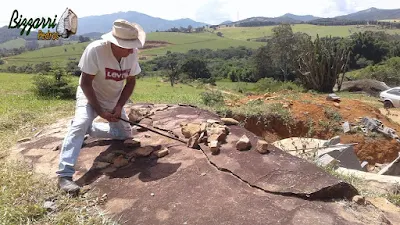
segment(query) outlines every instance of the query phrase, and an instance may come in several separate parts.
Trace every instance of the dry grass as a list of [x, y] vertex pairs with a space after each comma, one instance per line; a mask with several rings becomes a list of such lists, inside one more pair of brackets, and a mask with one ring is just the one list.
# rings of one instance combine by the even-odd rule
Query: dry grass
[[[96, 190], [91, 190], [77, 197], [73, 197], [65, 194], [57, 188], [55, 180], [50, 180], [46, 177], [33, 173], [25, 163], [14, 161], [2, 162], [0, 169], [0, 184], [2, 193], [0, 196], [0, 224], [8, 225], [15, 224], [109, 224], [116, 224], [101, 213], [101, 209], [98, 207], [101, 203], [97, 197]], [[44, 205], [46, 201], [54, 202], [55, 209], [51, 210], [47, 210]]]

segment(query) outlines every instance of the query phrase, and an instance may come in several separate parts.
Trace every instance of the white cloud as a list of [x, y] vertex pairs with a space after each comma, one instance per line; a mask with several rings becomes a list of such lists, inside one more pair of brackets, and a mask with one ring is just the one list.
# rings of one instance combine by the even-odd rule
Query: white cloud
[[232, 19], [229, 13], [226, 9], [227, 9], [227, 4], [231, 4], [230, 3], [231, 0], [212, 0], [207, 2], [196, 10], [195, 20], [205, 22], [211, 24], [218, 24], [227, 20], [231, 20]]
[[304, 15], [309, 14], [321, 17], [332, 17], [366, 9], [371, 7], [382, 8], [400, 8], [400, 1], [390, 0], [303, 0], [301, 1], [295, 0], [214, 0], [191, 1], [185, 0], [171, 0], [167, 1], [157, 0], [138, 1], [124, 0], [119, 0], [115, 2], [117, 4], [103, 4], [98, 1], [91, 1], [73, 0], [57, 2], [46, 0], [36, 1], [22, 0], [15, 4], [3, 4], [0, 8], [0, 25], [3, 26], [9, 24], [13, 10], [16, 9], [26, 18], [49, 17], [54, 18], [54, 14], [60, 16], [66, 7], [70, 7], [80, 17], [95, 15], [108, 14], [121, 11], [138, 11], [156, 17], [167, 19], [189, 18], [203, 22], [218, 23], [228, 19], [237, 20], [237, 13], [239, 13], [239, 19], [243, 19], [256, 16], [274, 17], [289, 13]]

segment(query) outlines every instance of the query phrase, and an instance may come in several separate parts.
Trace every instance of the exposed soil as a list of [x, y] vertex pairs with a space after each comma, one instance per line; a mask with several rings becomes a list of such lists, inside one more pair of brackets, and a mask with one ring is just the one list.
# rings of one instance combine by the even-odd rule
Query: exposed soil
[[163, 41], [146, 41], [145, 45], [144, 45], [143, 49], [149, 49], [153, 48], [164, 47], [171, 44], [171, 43]]
[[372, 137], [364, 135], [361, 131], [344, 134], [342, 124], [347, 121], [349, 122], [351, 127], [359, 125], [360, 119], [364, 117], [376, 118], [381, 121], [386, 126], [395, 130], [400, 134], [400, 125], [387, 117], [377, 108], [370, 105], [359, 100], [351, 99], [341, 99], [338, 105], [331, 101], [327, 101], [325, 96], [309, 94], [310, 93], [298, 93], [295, 95], [288, 95], [286, 92], [268, 95], [252, 95], [236, 101], [228, 101], [227, 104], [233, 106], [240, 106], [247, 103], [252, 100], [261, 100], [267, 103], [282, 103], [290, 112], [294, 120], [290, 122], [278, 117], [266, 116], [260, 119], [259, 117], [247, 117], [243, 115], [236, 115], [235, 118], [244, 122], [245, 128], [268, 141], [272, 142], [290, 137], [309, 137], [323, 139], [328, 139], [338, 135], [341, 137], [341, 143], [359, 143], [354, 146], [357, 155], [361, 161], [367, 161], [372, 164], [375, 163], [387, 163], [392, 161], [397, 157], [400, 150], [400, 143], [392, 139], [387, 138], [379, 134]]

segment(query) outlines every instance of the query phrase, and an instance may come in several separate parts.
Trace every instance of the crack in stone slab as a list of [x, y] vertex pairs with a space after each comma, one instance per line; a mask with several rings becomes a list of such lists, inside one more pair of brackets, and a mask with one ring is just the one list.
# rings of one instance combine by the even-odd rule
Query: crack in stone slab
[[[329, 193], [327, 197], [326, 193], [333, 192], [338, 188], [340, 189], [343, 185], [343, 187], [348, 185], [348, 184], [344, 182], [340, 182], [339, 184], [323, 188], [316, 192], [314, 192], [310, 194], [305, 194], [289, 192], [285, 192], [269, 191], [260, 187], [256, 185], [252, 184], [230, 170], [225, 168], [220, 167], [210, 160], [209, 157], [201, 147], [200, 148], [200, 149], [205, 156], [208, 162], [214, 167], [218, 170], [224, 172], [231, 174], [242, 182], [246, 183], [249, 187], [255, 188], [262, 191], [266, 193], [283, 196], [290, 197], [294, 197], [299, 198], [305, 200], [331, 200], [335, 198], [334, 196], [329, 197]], [[267, 176], [269, 175], [264, 175]]]

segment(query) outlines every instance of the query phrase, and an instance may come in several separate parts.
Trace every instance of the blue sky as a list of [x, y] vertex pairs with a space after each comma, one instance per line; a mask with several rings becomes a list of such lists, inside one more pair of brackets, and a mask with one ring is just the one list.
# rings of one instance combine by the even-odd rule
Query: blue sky
[[53, 18], [56, 13], [59, 18], [66, 7], [70, 8], [80, 17], [95, 15], [108, 14], [121, 11], [137, 11], [148, 15], [165, 19], [169, 19], [190, 18], [197, 21], [215, 24], [228, 20], [244, 19], [250, 17], [257, 16], [274, 17], [289, 13], [304, 15], [310, 14], [315, 16], [324, 17], [333, 17], [339, 15], [347, 14], [372, 7], [387, 9], [400, 8], [400, 0], [295, 0], [200, 0], [196, 1], [184, 0], [171, 0], [167, 1], [157, 0], [136, 1], [128, 0], [104, 1], [107, 5], [98, 1], [85, 1], [81, 0], [55, 1], [44, 0], [36, 1], [21, 0], [16, 4], [2, 4], [0, 11], [0, 26], [8, 25], [12, 14], [13, 10], [17, 9], [21, 15], [25, 18], [49, 17]]

